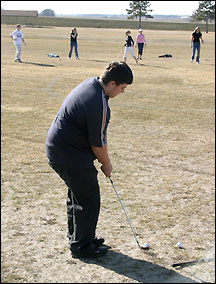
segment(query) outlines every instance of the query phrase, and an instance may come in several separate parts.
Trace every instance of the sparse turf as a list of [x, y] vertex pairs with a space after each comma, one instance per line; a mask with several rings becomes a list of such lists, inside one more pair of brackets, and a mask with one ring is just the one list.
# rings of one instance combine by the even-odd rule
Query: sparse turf
[[[213, 33], [203, 33], [205, 44], [201, 46], [201, 55], [200, 64], [190, 63], [191, 52], [190, 43], [191, 32], [181, 31], [156, 31], [144, 30], [147, 42], [142, 61], [137, 66], [129, 55], [127, 62], [134, 72], [134, 82], [124, 93], [109, 101], [111, 112], [111, 119], [108, 131], [108, 145], [113, 167], [113, 179], [141, 244], [148, 242], [151, 248], [149, 252], [139, 251], [117, 198], [108, 179], [103, 176], [97, 163], [101, 188], [101, 212], [98, 225], [98, 234], [103, 236], [112, 249], [107, 256], [100, 260], [83, 262], [79, 260], [72, 260], [67, 244], [66, 187], [57, 175], [49, 168], [44, 150], [47, 131], [63, 100], [78, 83], [90, 76], [99, 76], [109, 62], [122, 59], [123, 53], [116, 59], [124, 42], [124, 29], [111, 29], [77, 28], [79, 34], [78, 41], [79, 61], [75, 60], [73, 51], [72, 59], [68, 60], [70, 28], [32, 28], [22, 27], [27, 46], [22, 49], [22, 64], [14, 62], [15, 48], [8, 34], [15, 28], [11, 26], [2, 26], [1, 34], [2, 44], [2, 73], [1, 106], [2, 140], [1, 146], [2, 158], [2, 187], [1, 204], [2, 268], [1, 283], [85, 283], [190, 283], [203, 281], [214, 282], [214, 261], [195, 265], [178, 270], [171, 268], [170, 263], [214, 256], [215, 227], [214, 203], [215, 113], [214, 99], [215, 89], [215, 45]], [[159, 58], [158, 56], [167, 53], [172, 54], [173, 58]], [[48, 58], [47, 53], [59, 54], [60, 58]], [[181, 250], [175, 247], [179, 240], [185, 248]], [[131, 30], [134, 40], [137, 31]]]

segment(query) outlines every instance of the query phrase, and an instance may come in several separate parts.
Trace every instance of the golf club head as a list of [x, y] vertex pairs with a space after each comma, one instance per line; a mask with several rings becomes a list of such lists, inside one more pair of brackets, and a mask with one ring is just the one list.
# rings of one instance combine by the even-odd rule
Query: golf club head
[[140, 246], [140, 249], [145, 250], [149, 250], [150, 249], [149, 245], [148, 247]]

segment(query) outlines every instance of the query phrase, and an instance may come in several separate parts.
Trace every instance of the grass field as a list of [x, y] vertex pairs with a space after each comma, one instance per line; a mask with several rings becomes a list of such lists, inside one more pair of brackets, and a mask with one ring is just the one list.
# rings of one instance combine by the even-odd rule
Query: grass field
[[[195, 264], [178, 270], [170, 267], [170, 263], [214, 256], [215, 224], [215, 191], [214, 173], [215, 159], [215, 70], [215, 44], [214, 33], [202, 34], [205, 44], [201, 46], [201, 55], [200, 64], [190, 63], [191, 50], [190, 45], [191, 31], [160, 31], [144, 30], [147, 42], [142, 61], [137, 65], [129, 55], [127, 62], [133, 71], [134, 81], [132, 85], [127, 87], [126, 92], [109, 101], [111, 112], [111, 119], [108, 131], [108, 143], [110, 156], [113, 166], [113, 179], [125, 207], [141, 244], [148, 242], [151, 250], [144, 252], [139, 250], [135, 241], [112, 186], [100, 171], [97, 163], [101, 193], [101, 211], [98, 224], [97, 234], [103, 236], [112, 248], [104, 258], [98, 260], [85, 262], [71, 258], [67, 242], [66, 187], [60, 179], [48, 166], [45, 151], [45, 141], [48, 129], [62, 102], [69, 92], [80, 82], [90, 76], [99, 76], [109, 62], [115, 60], [121, 60], [123, 55], [119, 53], [124, 42], [124, 29], [111, 29], [77, 28], [79, 34], [78, 41], [79, 61], [75, 60], [73, 51], [72, 59], [68, 60], [70, 28], [22, 28], [27, 46], [22, 48], [22, 64], [14, 62], [15, 48], [9, 34], [15, 27], [2, 25], [1, 29], [2, 51], [2, 90], [1, 106], [2, 138], [1, 148], [2, 162], [1, 229], [2, 283], [183, 283], [215, 282], [215, 262]], [[167, 53], [172, 54], [173, 58], [159, 58], [158, 56]], [[48, 58], [47, 53], [59, 54], [60, 58]], [[184, 249], [175, 248], [178, 241], [182, 242]], [[137, 31], [131, 30], [134, 39]]]

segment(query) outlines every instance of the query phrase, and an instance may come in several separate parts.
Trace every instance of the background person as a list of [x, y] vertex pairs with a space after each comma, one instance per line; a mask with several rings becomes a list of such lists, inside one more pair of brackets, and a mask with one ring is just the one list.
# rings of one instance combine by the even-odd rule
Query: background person
[[14, 62], [22, 62], [20, 58], [21, 54], [21, 46], [22, 42], [23, 42], [25, 46], [26, 46], [26, 45], [23, 35], [22, 31], [19, 29], [21, 29], [21, 25], [19, 24], [17, 24], [17, 29], [12, 32], [9, 36], [11, 37], [14, 42], [14, 44], [16, 48], [16, 55], [14, 60], [16, 61]]
[[126, 63], [127, 58], [127, 54], [129, 51], [131, 55], [135, 60], [137, 64], [138, 62], [135, 56], [134, 55], [133, 49], [134, 43], [134, 42], [131, 36], [130, 37], [131, 32], [129, 30], [125, 32], [125, 41], [124, 48], [125, 46], [124, 55], [124, 62]]
[[96, 228], [100, 209], [100, 192], [97, 177], [98, 172], [93, 164], [96, 158], [101, 164], [101, 169], [106, 177], [110, 177], [112, 172], [112, 165], [109, 157], [107, 145], [107, 129], [110, 118], [110, 109], [108, 104], [108, 100], [117, 96], [118, 94], [123, 93], [128, 84], [132, 84], [133, 79], [133, 75], [131, 70], [127, 64], [123, 62], [112, 62], [106, 68], [100, 77], [92, 77], [85, 80], [81, 83], [66, 97], [59, 110], [49, 129], [46, 140], [46, 153], [50, 165], [62, 179], [68, 187], [67, 204], [68, 226], [68, 235], [70, 248], [72, 256], [76, 258], [83, 257], [96, 257], [104, 255], [107, 251], [107, 247], [102, 246], [104, 239], [95, 237]]
[[136, 47], [138, 43], [138, 55], [137, 60], [140, 60], [138, 59], [142, 60], [142, 58], [144, 43], [146, 46], [146, 42], [144, 34], [142, 33], [142, 29], [139, 29], [139, 33], [136, 38], [135, 48]]
[[75, 49], [75, 55], [77, 60], [79, 60], [78, 52], [77, 43], [77, 39], [78, 35], [77, 30], [75, 27], [74, 29], [72, 29], [70, 36], [70, 49], [68, 57], [70, 59], [72, 54], [73, 46]]
[[193, 48], [192, 51], [191, 63], [192, 63], [195, 57], [195, 53], [197, 49], [197, 52], [196, 63], [199, 64], [200, 52], [200, 38], [203, 45], [204, 43], [204, 42], [202, 38], [202, 33], [200, 32], [200, 28], [197, 26], [192, 34], [191, 41], [191, 48]]

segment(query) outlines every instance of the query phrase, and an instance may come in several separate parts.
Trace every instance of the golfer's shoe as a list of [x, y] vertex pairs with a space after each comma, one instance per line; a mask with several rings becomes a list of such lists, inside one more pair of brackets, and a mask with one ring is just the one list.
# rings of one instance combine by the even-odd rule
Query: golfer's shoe
[[15, 62], [19, 62], [22, 63], [21, 59], [15, 59]]
[[98, 237], [96, 237], [92, 242], [96, 247], [98, 247], [104, 243], [105, 241], [105, 239], [101, 237], [96, 238]]
[[193, 60], [193, 59], [191, 59], [190, 61], [192, 64]]
[[107, 247], [103, 246], [97, 247], [91, 243], [88, 246], [80, 248], [71, 248], [71, 254], [73, 258], [97, 258], [103, 256], [107, 253], [108, 249]]
[[80, 58], [78, 57], [76, 57], [76, 60], [80, 60]]

